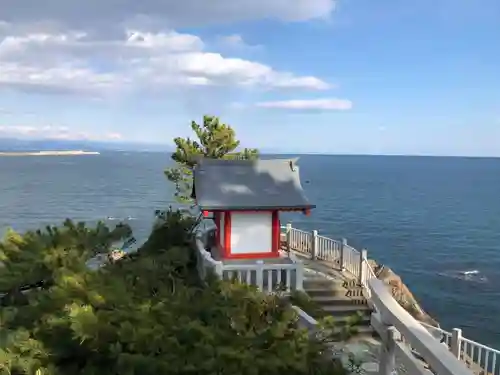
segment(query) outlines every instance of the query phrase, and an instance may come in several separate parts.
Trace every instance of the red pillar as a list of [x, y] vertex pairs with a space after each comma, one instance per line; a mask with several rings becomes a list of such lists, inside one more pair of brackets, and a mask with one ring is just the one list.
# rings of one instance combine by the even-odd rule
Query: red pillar
[[224, 212], [225, 217], [224, 218], [224, 249], [223, 253], [226, 258], [230, 256], [231, 252], [231, 214], [229, 211], [225, 211], [227, 212]]
[[277, 256], [279, 256], [280, 242], [280, 231], [279, 212], [277, 211], [273, 211], [272, 214], [272, 252]]

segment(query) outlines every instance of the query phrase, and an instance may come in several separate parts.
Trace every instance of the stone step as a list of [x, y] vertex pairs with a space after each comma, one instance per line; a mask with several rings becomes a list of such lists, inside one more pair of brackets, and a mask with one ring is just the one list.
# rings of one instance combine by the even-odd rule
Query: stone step
[[345, 280], [341, 278], [337, 278], [333, 276], [326, 275], [326, 274], [315, 271], [308, 269], [304, 269], [304, 280], [312, 279], [313, 280], [324, 280], [332, 282], [341, 284], [345, 283]]
[[343, 286], [346, 288], [362, 288], [362, 287], [356, 279], [353, 279], [349, 280], [344, 280], [343, 282]]
[[339, 280], [335, 278], [319, 272], [306, 269], [304, 269], [304, 278], [317, 278], [333, 280]]
[[337, 288], [343, 288], [343, 282], [340, 280], [332, 280], [324, 278], [305, 277], [303, 281], [304, 288], [310, 287], [311, 288], [315, 287], [316, 288], [320, 288], [320, 287], [332, 289]]
[[367, 304], [367, 300], [363, 297], [347, 297], [344, 295], [314, 295], [310, 296], [313, 301], [318, 304], [322, 306], [341, 305], [354, 305], [358, 306]]
[[349, 290], [337, 285], [330, 285], [322, 283], [316, 283], [312, 282], [314, 283], [304, 283], [302, 288], [306, 291], [312, 290], [315, 291], [323, 290], [324, 291], [329, 291], [333, 293], [337, 292], [337, 294], [341, 294], [342, 293], [346, 294]]
[[353, 305], [321, 305], [322, 308], [328, 313], [335, 317], [348, 316], [359, 314], [370, 316], [372, 311], [372, 310], [369, 306], [365, 305], [351, 304]]
[[367, 338], [368, 337], [373, 337], [373, 335], [377, 332], [368, 324], [364, 325], [360, 325], [355, 328], [356, 331], [350, 339], [353, 340], [359, 339], [363, 337]]
[[359, 326], [355, 326], [355, 331], [352, 336], [347, 340], [349, 341], [353, 340], [354, 341], [360, 340], [360, 339], [372, 337], [376, 332], [374, 330], [370, 325], [357, 325]]
[[356, 334], [350, 339], [353, 340], [358, 340], [362, 338], [365, 338], [372, 337], [377, 334], [376, 332], [369, 323], [366, 325], [361, 325], [356, 327]]
[[[376, 333], [370, 323], [370, 315], [364, 315], [359, 318], [361, 319], [357, 324], [352, 327], [354, 331], [352, 337], [348, 340], [358, 340], [364, 338], [373, 337]], [[341, 327], [351, 316], [334, 316], [335, 322]]]
[[305, 269], [304, 272], [304, 278], [309, 278], [316, 279], [314, 278], [327, 279], [335, 279], [327, 276], [323, 274], [318, 272]]
[[347, 293], [346, 294], [347, 297], [356, 298], [365, 298], [364, 290], [362, 289], [348, 289]]
[[[338, 322], [343, 322], [351, 318], [356, 315], [358, 315], [357, 311], [353, 311], [348, 314], [344, 314], [338, 315], [336, 313], [332, 313], [331, 316]], [[361, 313], [359, 314], [359, 318], [360, 320], [359, 325], [370, 325], [371, 315], [372, 314], [367, 314]]]
[[343, 288], [332, 288], [318, 287], [314, 286], [312, 287], [304, 288], [304, 290], [311, 298], [316, 296], [319, 297], [324, 297], [328, 296], [337, 297], [345, 297], [349, 291]]

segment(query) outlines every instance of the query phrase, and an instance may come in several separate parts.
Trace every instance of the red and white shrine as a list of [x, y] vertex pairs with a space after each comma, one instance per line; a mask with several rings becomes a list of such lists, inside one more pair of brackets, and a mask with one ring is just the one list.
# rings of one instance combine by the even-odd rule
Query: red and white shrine
[[215, 240], [221, 260], [240, 259], [258, 259], [279, 257], [280, 243], [280, 211], [300, 211], [308, 214], [315, 206], [309, 203], [301, 186], [299, 172], [294, 160], [283, 159], [263, 160], [229, 160], [201, 159], [194, 170], [193, 198], [206, 217], [212, 216], [216, 225]]

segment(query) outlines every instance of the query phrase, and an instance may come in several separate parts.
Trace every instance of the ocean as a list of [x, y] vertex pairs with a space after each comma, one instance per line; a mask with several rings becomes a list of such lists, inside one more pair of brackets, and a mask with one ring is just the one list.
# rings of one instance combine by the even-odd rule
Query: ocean
[[[445, 329], [462, 328], [464, 336], [500, 349], [500, 268], [500, 159], [386, 156], [339, 156], [301, 155], [299, 162], [304, 189], [310, 200], [317, 205], [310, 216], [286, 214], [282, 222], [291, 221], [295, 227], [307, 230], [317, 229], [320, 234], [335, 238], [345, 237], [355, 248], [366, 248], [370, 257], [390, 267], [399, 274], [427, 311], [438, 320]], [[151, 229], [155, 209], [164, 209], [173, 203], [173, 189], [162, 173], [171, 162], [167, 153], [114, 152], [108, 151], [100, 155], [43, 157], [0, 157], [0, 233], [10, 226], [19, 231], [62, 222], [67, 217], [92, 223], [108, 218], [110, 224], [119, 219], [126, 218], [139, 242], [144, 241]], [[474, 271], [465, 277], [463, 271]]]

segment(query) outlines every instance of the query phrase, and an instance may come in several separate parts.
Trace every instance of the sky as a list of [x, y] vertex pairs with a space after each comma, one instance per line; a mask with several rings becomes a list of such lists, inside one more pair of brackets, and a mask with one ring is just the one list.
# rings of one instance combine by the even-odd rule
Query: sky
[[500, 156], [500, 0], [240, 0], [79, 0], [1, 0], [0, 23], [0, 137], [78, 139], [171, 144], [174, 137], [190, 135], [190, 120], [201, 120], [204, 114], [220, 116], [222, 121], [233, 126], [243, 146], [267, 149], [278, 152]]

